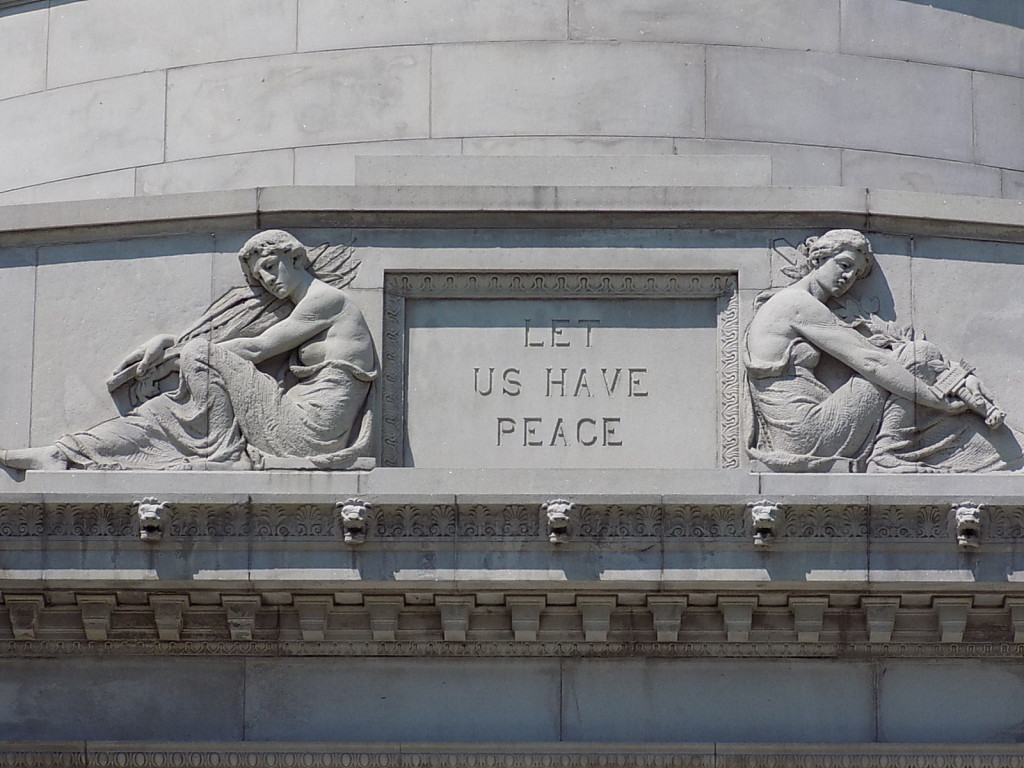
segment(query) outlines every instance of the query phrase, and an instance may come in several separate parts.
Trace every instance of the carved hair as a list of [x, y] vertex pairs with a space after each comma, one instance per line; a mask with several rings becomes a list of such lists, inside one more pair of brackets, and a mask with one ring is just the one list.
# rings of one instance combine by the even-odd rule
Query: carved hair
[[858, 231], [849, 229], [836, 229], [827, 232], [819, 237], [807, 240], [808, 252], [808, 259], [815, 269], [830, 259], [845, 251], [852, 251], [860, 253], [865, 258], [865, 266], [858, 274], [858, 279], [865, 277], [870, 273], [873, 265], [873, 254], [870, 243], [866, 237]]
[[246, 242], [238, 253], [242, 271], [247, 281], [255, 286], [260, 284], [253, 273], [252, 266], [254, 261], [267, 256], [275, 254], [292, 258], [295, 266], [300, 269], [308, 270], [311, 265], [305, 246], [291, 234], [281, 230], [268, 230], [255, 235]]

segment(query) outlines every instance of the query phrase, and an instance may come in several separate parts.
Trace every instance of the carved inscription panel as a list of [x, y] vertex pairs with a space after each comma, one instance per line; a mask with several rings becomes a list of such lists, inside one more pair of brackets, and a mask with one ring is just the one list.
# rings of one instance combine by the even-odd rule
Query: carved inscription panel
[[[490, 290], [437, 290], [436, 284], [390, 301], [388, 324], [401, 320], [401, 328], [386, 328], [386, 355], [402, 361], [403, 378], [399, 388], [385, 386], [385, 464], [424, 467], [541, 468], [712, 468], [723, 465], [720, 437], [723, 415], [722, 317], [730, 307], [728, 284], [709, 284], [704, 275], [695, 283], [677, 275], [672, 283], [662, 276], [642, 290], [621, 281], [605, 284], [605, 290], [575, 290], [547, 276], [508, 296], [500, 295], [507, 284], [490, 282]], [[396, 400], [402, 403], [401, 435], [395, 433]]]

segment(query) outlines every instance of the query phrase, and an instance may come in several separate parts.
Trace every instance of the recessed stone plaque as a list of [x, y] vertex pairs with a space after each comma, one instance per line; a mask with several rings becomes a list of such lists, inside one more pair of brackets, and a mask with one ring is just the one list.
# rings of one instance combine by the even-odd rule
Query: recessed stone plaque
[[386, 288], [383, 462], [386, 466], [513, 468], [710, 468], [739, 466], [736, 286], [735, 275], [698, 273], [389, 273]]

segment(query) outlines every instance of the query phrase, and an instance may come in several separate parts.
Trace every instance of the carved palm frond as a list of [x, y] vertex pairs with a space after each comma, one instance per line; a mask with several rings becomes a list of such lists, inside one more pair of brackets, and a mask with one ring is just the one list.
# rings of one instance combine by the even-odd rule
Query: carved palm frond
[[360, 262], [353, 258], [355, 250], [351, 244], [332, 246], [325, 243], [307, 250], [308, 256], [311, 263], [311, 270], [316, 277], [329, 285], [339, 288], [343, 288], [347, 286], [353, 281]]

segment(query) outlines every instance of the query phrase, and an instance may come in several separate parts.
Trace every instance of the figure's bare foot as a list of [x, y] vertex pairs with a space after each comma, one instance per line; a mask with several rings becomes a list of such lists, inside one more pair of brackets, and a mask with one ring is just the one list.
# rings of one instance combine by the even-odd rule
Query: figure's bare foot
[[4, 465], [13, 469], [26, 470], [40, 470], [49, 471], [66, 470], [68, 465], [67, 458], [56, 446], [50, 446], [0, 451], [0, 464]]

